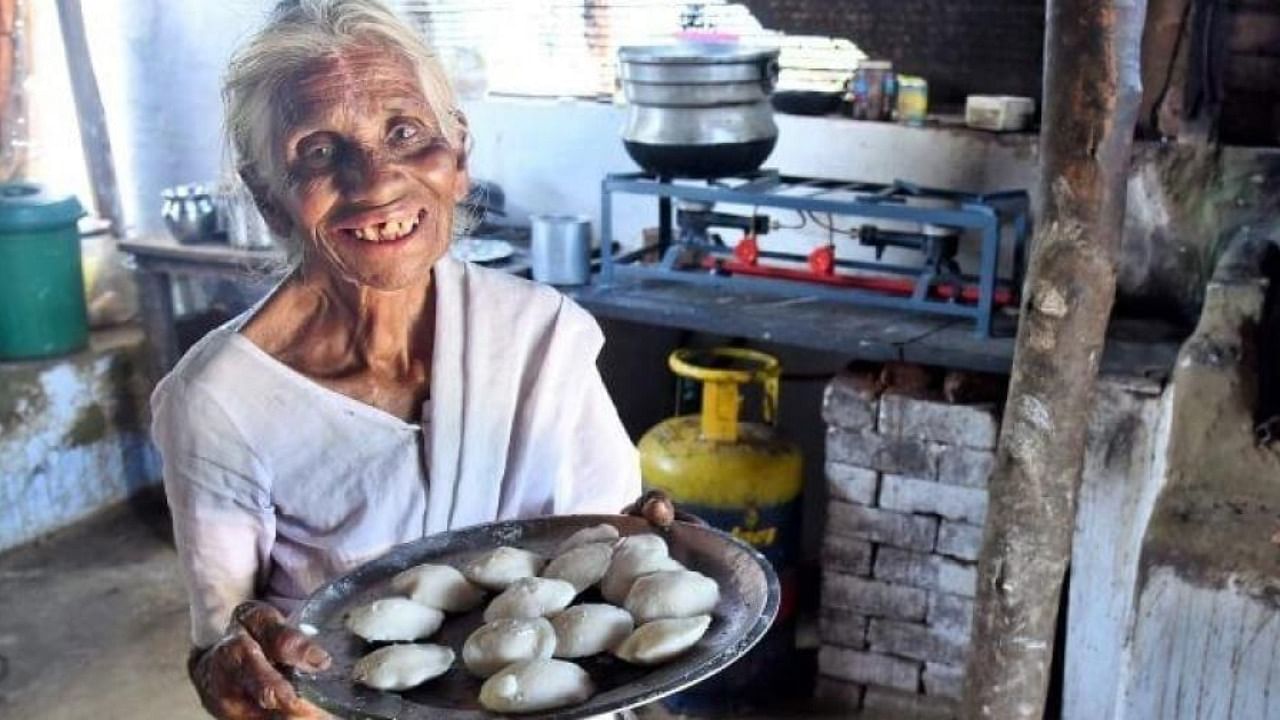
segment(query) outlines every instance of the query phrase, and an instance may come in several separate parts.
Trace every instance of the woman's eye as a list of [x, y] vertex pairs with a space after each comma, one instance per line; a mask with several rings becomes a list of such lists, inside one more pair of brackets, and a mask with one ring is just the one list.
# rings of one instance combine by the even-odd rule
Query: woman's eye
[[336, 154], [336, 148], [333, 143], [325, 141], [304, 144], [300, 149], [299, 156], [306, 165], [315, 168], [324, 167], [331, 164]]
[[393, 142], [401, 144], [416, 140], [422, 133], [421, 129], [413, 123], [399, 123], [391, 128], [390, 137]]

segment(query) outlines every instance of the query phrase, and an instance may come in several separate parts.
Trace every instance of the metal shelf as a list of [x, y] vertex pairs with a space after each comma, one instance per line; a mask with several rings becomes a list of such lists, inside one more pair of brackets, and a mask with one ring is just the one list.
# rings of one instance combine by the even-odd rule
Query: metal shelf
[[[978, 194], [922, 187], [903, 182], [885, 185], [843, 180], [789, 176], [768, 169], [753, 174], [706, 181], [674, 180], [638, 173], [610, 174], [602, 182], [601, 233], [605, 243], [613, 242], [613, 196], [620, 194], [651, 196], [659, 199], [659, 244], [621, 256], [605, 255], [599, 277], [605, 288], [621, 279], [651, 278], [760, 293], [789, 298], [816, 298], [864, 306], [905, 310], [973, 320], [976, 334], [989, 336], [998, 289], [1017, 295], [1030, 230], [1029, 197], [1025, 190]], [[781, 209], [859, 218], [864, 226], [874, 226], [874, 221], [902, 222], [945, 228], [956, 233], [957, 245], [977, 241], [979, 262], [978, 273], [967, 275], [923, 263], [917, 267], [862, 260], [836, 259], [834, 267], [862, 272], [808, 281], [758, 276], [723, 261], [733, 256], [729, 247], [672, 238], [672, 200]], [[896, 294], [845, 286], [869, 275], [894, 275], [912, 279], [909, 294]], [[1014, 242], [1014, 274], [1003, 280], [996, 274], [1003, 233]], [[686, 250], [708, 260], [709, 266], [682, 267], [676, 258]], [[961, 286], [976, 285], [976, 300], [962, 301]], [[659, 264], [643, 263], [644, 251], [655, 251], [663, 258]], [[942, 200], [947, 207], [921, 207], [912, 202]], [[781, 253], [763, 253], [766, 257], [805, 260]]]

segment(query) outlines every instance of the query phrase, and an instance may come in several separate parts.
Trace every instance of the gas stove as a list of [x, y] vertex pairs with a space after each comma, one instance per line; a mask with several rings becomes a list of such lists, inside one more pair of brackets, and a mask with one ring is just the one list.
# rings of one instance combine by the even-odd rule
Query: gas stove
[[[865, 306], [900, 309], [973, 320], [976, 334], [988, 336], [996, 308], [1017, 303], [1030, 227], [1029, 196], [1022, 190], [980, 194], [928, 188], [900, 181], [888, 185], [785, 175], [772, 170], [709, 180], [668, 179], [642, 173], [610, 174], [603, 180], [601, 234], [606, 248], [613, 239], [613, 198], [621, 193], [658, 198], [658, 242], [619, 257], [604, 253], [600, 278], [605, 287], [623, 278], [652, 278], [794, 298], [818, 298]], [[808, 229], [819, 235], [802, 253], [772, 241], [781, 231]], [[997, 275], [1003, 242], [1012, 243], [1011, 269], [1004, 278]], [[975, 265], [966, 271], [961, 260]]]

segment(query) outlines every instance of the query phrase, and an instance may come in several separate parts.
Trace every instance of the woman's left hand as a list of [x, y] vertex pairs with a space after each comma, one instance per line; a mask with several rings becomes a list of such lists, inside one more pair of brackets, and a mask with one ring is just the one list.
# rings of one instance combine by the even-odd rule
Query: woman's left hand
[[667, 493], [661, 490], [648, 490], [638, 499], [621, 510], [622, 514], [644, 517], [649, 523], [664, 530], [669, 528], [675, 520], [703, 526], [708, 524], [700, 517], [678, 510], [674, 502]]

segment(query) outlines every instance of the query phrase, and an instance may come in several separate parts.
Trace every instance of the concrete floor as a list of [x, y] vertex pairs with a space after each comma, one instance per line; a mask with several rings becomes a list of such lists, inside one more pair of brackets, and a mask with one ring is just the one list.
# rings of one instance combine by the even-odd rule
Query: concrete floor
[[206, 718], [186, 677], [185, 660], [189, 643], [186, 599], [161, 497], [150, 496], [103, 512], [49, 538], [0, 555], [0, 717], [51, 720], [182, 720]]

